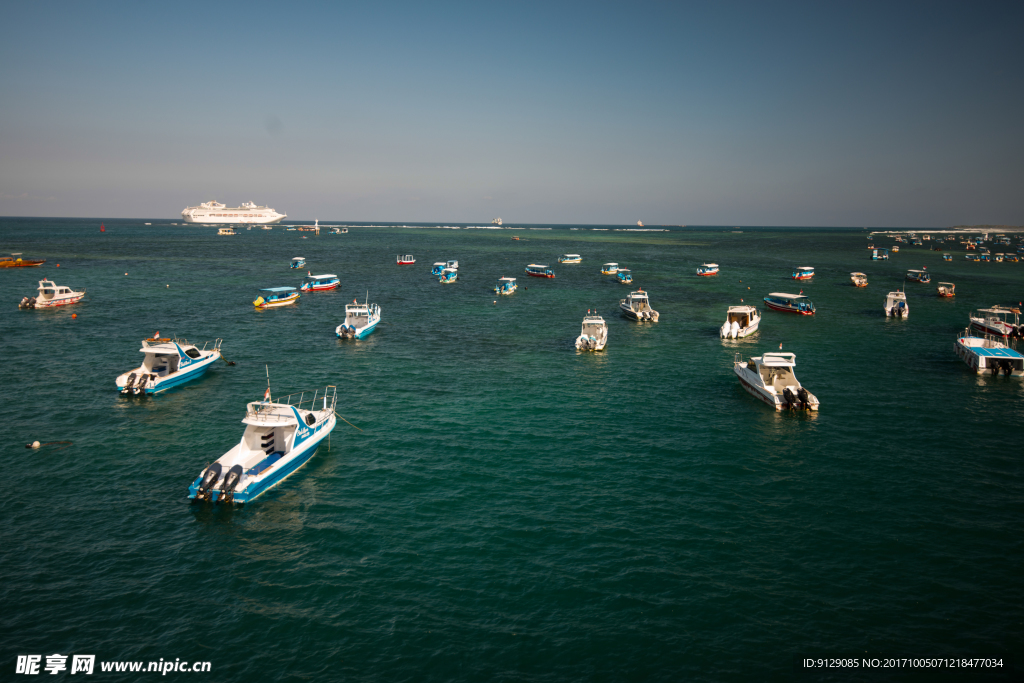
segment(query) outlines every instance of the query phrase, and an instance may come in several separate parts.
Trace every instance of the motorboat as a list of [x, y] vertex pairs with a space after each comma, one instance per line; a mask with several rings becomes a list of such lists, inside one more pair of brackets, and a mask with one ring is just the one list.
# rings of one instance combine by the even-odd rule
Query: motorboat
[[813, 315], [816, 309], [813, 303], [804, 295], [796, 295], [784, 293], [770, 293], [764, 300], [766, 304], [770, 309], [782, 312], [791, 312], [806, 315]]
[[456, 281], [458, 277], [458, 273], [457, 269], [445, 267], [442, 271], [438, 278], [439, 283], [444, 284], [452, 283]]
[[726, 321], [720, 329], [720, 337], [724, 339], [734, 339], [749, 336], [758, 330], [761, 317], [757, 308], [749, 305], [740, 305], [728, 307]]
[[346, 317], [344, 322], [336, 328], [336, 335], [340, 338], [348, 338], [361, 339], [372, 333], [379, 322], [381, 317], [381, 308], [376, 304], [368, 304], [368, 298], [363, 304], [359, 304], [355, 301], [351, 304], [347, 304], [345, 308]]
[[994, 375], [1001, 373], [1009, 376], [1016, 372], [1020, 375], [1024, 373], [1024, 356], [1019, 352], [994, 338], [973, 336], [968, 328], [955, 341], [954, 348], [957, 355], [977, 374], [983, 374], [986, 370]]
[[616, 275], [618, 282], [625, 284], [631, 284], [633, 281], [630, 270], [628, 269], [620, 268]]
[[897, 245], [894, 245], [891, 250], [894, 253], [898, 253], [900, 249], [901, 248]]
[[294, 257], [290, 263], [290, 269], [298, 269], [306, 266], [306, 261], [304, 257]]
[[944, 261], [952, 261], [952, 254], [948, 253], [944, 253], [942, 257]]
[[411, 265], [415, 264], [415, 257], [411, 254], [407, 254], [403, 255], [399, 255], [395, 258], [398, 265]]
[[212, 364], [221, 358], [221, 339], [203, 343], [202, 347], [179, 338], [160, 338], [158, 332], [154, 337], [143, 340], [141, 351], [144, 355], [144, 360], [140, 366], [118, 376], [115, 381], [118, 390], [123, 394], [155, 394], [202, 376]]
[[632, 292], [624, 299], [620, 300], [620, 309], [625, 316], [637, 322], [658, 322], [659, 318], [659, 313], [650, 307], [648, 293], [641, 290]]
[[973, 313], [969, 317], [971, 328], [983, 334], [1001, 338], [1008, 338], [1024, 336], [1019, 317], [1021, 309], [1014, 307], [995, 306], [985, 309], [980, 309]]
[[497, 283], [493, 290], [496, 294], [503, 295], [511, 295], [516, 291], [517, 287], [516, 278], [508, 277], [503, 277], [498, 279]]
[[1019, 255], [1014, 253], [1007, 253], [1005, 256], [1005, 262], [1019, 262]]
[[299, 298], [299, 293], [295, 287], [275, 287], [258, 290], [264, 294], [262, 294], [253, 301], [254, 306], [258, 309], [264, 309], [294, 304]]
[[0, 268], [25, 267], [39, 267], [45, 263], [46, 259], [37, 260], [21, 258], [22, 254], [13, 252], [11, 256], [0, 257]]
[[289, 395], [274, 401], [268, 388], [263, 400], [248, 403], [242, 423], [246, 425], [240, 442], [204, 469], [189, 487], [188, 497], [192, 500], [242, 504], [251, 502], [285, 480], [314, 455], [319, 445], [335, 427], [336, 387], [329, 386], [315, 391]]
[[86, 289], [76, 290], [66, 286], [59, 286], [49, 279], [38, 280], [38, 294], [34, 297], [24, 297], [19, 304], [19, 308], [32, 309], [54, 307], [73, 304], [82, 300], [86, 293]]
[[591, 315], [588, 310], [588, 314], [583, 319], [581, 333], [575, 342], [576, 349], [584, 351], [603, 351], [607, 343], [608, 331], [607, 324], [601, 316], [595, 314]]
[[526, 274], [533, 277], [550, 278], [556, 277], [553, 271], [545, 265], [533, 264], [528, 264], [525, 269]]
[[743, 361], [741, 354], [736, 354], [734, 360], [734, 371], [743, 386], [748, 392], [779, 411], [783, 409], [799, 409], [815, 411], [819, 410], [819, 400], [803, 387], [794, 374], [795, 354], [790, 352], [768, 352], [758, 357], [753, 357], [748, 361]]
[[938, 296], [941, 297], [946, 297], [946, 298], [955, 296], [955, 284], [950, 282], [939, 282], [937, 288]]
[[930, 283], [931, 279], [930, 274], [924, 270], [909, 270], [906, 275], [906, 280], [909, 281], [924, 283]]
[[601, 274], [608, 275], [615, 275], [618, 271], [618, 263], [607, 263], [602, 265]]
[[968, 253], [966, 254], [965, 255], [965, 259], [971, 261], [980, 261], [980, 256], [976, 253]]
[[308, 274], [300, 286], [300, 290], [304, 292], [315, 291], [324, 291], [336, 289], [340, 284], [340, 278], [335, 274], [326, 274], [314, 275]]
[[889, 256], [888, 249], [882, 248], [872, 248], [871, 251], [871, 260], [888, 260]]
[[792, 279], [799, 280], [804, 280], [811, 279], [814, 274], [814, 267], [796, 267], [792, 274]]
[[218, 235], [226, 235], [230, 236], [239, 234], [232, 228], [228, 227], [223, 227], [218, 229]]
[[436, 262], [432, 265], [431, 274], [436, 276], [440, 275], [446, 266], [446, 262]]
[[886, 298], [884, 306], [886, 317], [899, 317], [904, 318], [908, 317], [909, 311], [905, 292], [896, 290], [898, 291], [889, 292]]
[[705, 263], [698, 267], [697, 271], [697, 275], [702, 276], [710, 276], [719, 274], [719, 265], [712, 263]]
[[1006, 254], [1000, 253], [995, 253], [993, 256], [993, 260], [996, 262], [1003, 262], [1005, 255]]
[[581, 255], [575, 254], [564, 254], [558, 257], [558, 263], [576, 264], [581, 263], [582, 259]]
[[856, 287], [864, 287], [868, 286], [868, 282], [866, 274], [859, 272], [850, 272], [850, 277], [852, 284]]

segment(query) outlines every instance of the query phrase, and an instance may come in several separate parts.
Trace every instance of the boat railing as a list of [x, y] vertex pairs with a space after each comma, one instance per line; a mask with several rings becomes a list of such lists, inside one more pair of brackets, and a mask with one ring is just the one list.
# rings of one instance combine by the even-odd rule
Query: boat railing
[[276, 398], [272, 397], [271, 402], [252, 402], [247, 407], [247, 418], [259, 420], [268, 420], [281, 414], [275, 409], [285, 406], [312, 411], [329, 410], [334, 413], [336, 405], [336, 386], [330, 384], [323, 389], [318, 389], [313, 392], [300, 392]]
[[[182, 346], [190, 345], [187, 339], [176, 337], [168, 338], [161, 338], [164, 340], [156, 339], [147, 339], [143, 340], [143, 344], [146, 348], [172, 342]], [[202, 342], [202, 348], [199, 347], [199, 343], [191, 344], [202, 351], [206, 351], [208, 346], [212, 344], [209, 350], [219, 350], [223, 341], [220, 337], [214, 340]]]

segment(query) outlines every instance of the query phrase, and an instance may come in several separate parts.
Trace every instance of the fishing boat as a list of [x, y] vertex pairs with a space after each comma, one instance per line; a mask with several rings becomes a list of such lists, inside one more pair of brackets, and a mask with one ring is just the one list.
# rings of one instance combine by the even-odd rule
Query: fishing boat
[[864, 287], [868, 286], [868, 282], [866, 274], [859, 272], [850, 272], [850, 277], [852, 284], [856, 287]]
[[770, 293], [764, 300], [766, 304], [770, 309], [782, 312], [791, 312], [806, 315], [813, 315], [816, 309], [814, 305], [806, 296], [783, 293]]
[[944, 261], [952, 261], [952, 254], [948, 253], [944, 253], [942, 257]]
[[785, 409], [801, 409], [815, 411], [819, 410], [819, 400], [803, 387], [794, 374], [795, 354], [788, 352], [768, 352], [758, 357], [753, 357], [748, 361], [743, 361], [741, 354], [736, 354], [734, 360], [734, 371], [743, 386], [748, 392], [779, 411]]
[[350, 338], [361, 339], [373, 332], [380, 320], [381, 314], [380, 307], [376, 304], [368, 304], [368, 298], [363, 304], [359, 304], [354, 300], [352, 304], [347, 304], [345, 308], [346, 315], [345, 322], [336, 328], [336, 335], [340, 338]]
[[983, 374], [986, 370], [995, 375], [1001, 372], [1008, 376], [1017, 371], [1019, 377], [1024, 371], [1024, 356], [1019, 352], [1009, 347], [1004, 343], [992, 338], [974, 336], [968, 328], [957, 339], [954, 345], [955, 353], [977, 374]]
[[618, 271], [618, 263], [607, 263], [602, 266], [601, 274], [608, 275], [615, 275]]
[[550, 278], [554, 278], [555, 276], [554, 272], [545, 265], [533, 264], [528, 264], [525, 269], [526, 274], [533, 277]]
[[804, 280], [811, 279], [814, 274], [814, 267], [797, 267], [792, 274], [792, 279], [799, 280]]
[[628, 269], [620, 268], [616, 275], [618, 282], [625, 284], [631, 284], [633, 281], [630, 270]]
[[22, 254], [13, 252], [11, 256], [0, 257], [0, 268], [27, 267], [39, 267], [45, 263], [45, 259], [40, 260], [26, 259], [21, 258]]
[[603, 351], [607, 343], [608, 331], [607, 324], [601, 316], [594, 314], [590, 314], [588, 310], [588, 315], [585, 316], [582, 323], [581, 333], [575, 342], [576, 350], [589, 351]]
[[299, 298], [299, 293], [295, 287], [274, 287], [258, 290], [264, 293], [252, 302], [257, 309], [264, 309], [294, 304]]
[[328, 386], [310, 393], [293, 394], [273, 401], [268, 388], [263, 400], [248, 403], [242, 423], [246, 425], [240, 442], [203, 470], [190, 486], [188, 496], [191, 500], [242, 504], [251, 502], [285, 480], [314, 455], [319, 445], [335, 428], [336, 387]]
[[909, 309], [907, 303], [905, 292], [897, 290], [898, 291], [889, 292], [886, 298], [884, 306], [886, 317], [894, 317], [907, 318], [909, 314]]
[[632, 292], [624, 299], [620, 300], [620, 310], [627, 317], [638, 322], [658, 322], [659, 318], [659, 313], [650, 307], [648, 293], [641, 290]]
[[698, 267], [697, 271], [697, 275], [702, 276], [710, 276], [719, 274], [719, 265], [712, 263], [705, 263]]
[[431, 274], [436, 276], [441, 274], [446, 266], [446, 262], [435, 262], [432, 267]]
[[938, 296], [946, 298], [953, 297], [955, 296], [955, 284], [950, 282], [939, 282], [937, 288]]
[[306, 261], [304, 257], [294, 257], [290, 263], [290, 269], [298, 269], [306, 266]]
[[300, 286], [300, 290], [304, 292], [315, 291], [324, 291], [336, 289], [340, 284], [340, 280], [338, 276], [334, 274], [328, 274], [314, 275], [308, 274]]
[[458, 273], [457, 269], [445, 267], [442, 271], [438, 278], [439, 283], [444, 284], [454, 283], [458, 277]]
[[753, 306], [745, 305], [730, 306], [727, 311], [727, 318], [720, 330], [720, 338], [725, 339], [733, 339], [747, 337], [758, 330], [761, 317], [759, 311]]
[[924, 270], [909, 270], [906, 275], [906, 280], [923, 283], [930, 283], [931, 279], [930, 274]]
[[411, 254], [407, 254], [403, 255], [397, 255], [396, 260], [398, 265], [411, 265], [415, 264], [415, 257]]
[[575, 254], [564, 254], [558, 257], [558, 263], [576, 264], [581, 263], [582, 259], [581, 255]]
[[871, 260], [888, 260], [889, 256], [888, 249], [882, 248], [872, 248], [871, 251]]
[[986, 309], [980, 309], [969, 316], [971, 328], [983, 334], [1006, 339], [1007, 338], [1024, 336], [1019, 317], [1020, 309], [1015, 307], [994, 306]]
[[507, 277], [503, 277], [498, 279], [497, 283], [493, 290], [496, 294], [503, 295], [511, 295], [516, 291], [517, 287], [516, 278]]
[[87, 294], [84, 288], [79, 291], [66, 286], [58, 286], [52, 280], [44, 279], [38, 282], [38, 294], [34, 297], [24, 297], [19, 304], [19, 308], [31, 309], [48, 308], [77, 303]]
[[226, 235], [230, 236], [239, 234], [232, 228], [229, 227], [219, 228], [217, 235]]
[[115, 381], [118, 390], [123, 394], [155, 394], [202, 376], [212, 364], [221, 358], [221, 339], [203, 343], [202, 347], [179, 338], [160, 338], [158, 332], [152, 338], [144, 339], [140, 350], [144, 355], [144, 360], [140, 366], [118, 376]]

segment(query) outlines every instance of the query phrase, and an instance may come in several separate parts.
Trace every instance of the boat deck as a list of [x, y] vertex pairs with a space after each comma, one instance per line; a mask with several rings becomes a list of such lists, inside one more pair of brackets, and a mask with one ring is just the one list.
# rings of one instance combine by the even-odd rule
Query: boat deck
[[975, 347], [970, 347], [971, 351], [972, 351], [980, 356], [1006, 358], [1020, 358], [1023, 356], [1018, 352], [1009, 348], [997, 348]]

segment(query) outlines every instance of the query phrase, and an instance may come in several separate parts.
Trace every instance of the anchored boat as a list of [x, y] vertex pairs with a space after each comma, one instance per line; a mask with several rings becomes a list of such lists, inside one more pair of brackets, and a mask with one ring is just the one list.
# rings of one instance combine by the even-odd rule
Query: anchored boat
[[40, 260], [22, 259], [21, 257], [22, 253], [12, 253], [11, 256], [0, 257], [0, 268], [21, 267], [38, 267], [45, 263], [45, 259]]
[[606, 345], [608, 333], [607, 324], [600, 315], [591, 315], [588, 310], [588, 315], [585, 316], [582, 323], [581, 334], [576, 340], [575, 345], [578, 350], [589, 351], [603, 351]]
[[299, 298], [299, 294], [295, 287], [274, 287], [259, 290], [263, 295], [259, 296], [253, 302], [254, 306], [259, 309], [264, 309], [294, 304]]
[[955, 296], [955, 284], [950, 282], [939, 282], [937, 288], [938, 296], [946, 298], [953, 297]]
[[814, 267], [797, 267], [792, 274], [792, 279], [798, 280], [802, 280], [811, 279], [814, 274]]
[[710, 276], [719, 274], [719, 265], [711, 263], [703, 263], [697, 270], [697, 275], [702, 276]]
[[955, 353], [977, 374], [983, 374], [986, 370], [995, 375], [1001, 372], [1009, 376], [1015, 372], [1019, 374], [1024, 373], [1024, 357], [1019, 352], [994, 338], [973, 336], [969, 327], [963, 334], [958, 337], [954, 345]]
[[554, 278], [555, 276], [552, 270], [545, 265], [533, 264], [527, 265], [525, 270], [526, 274], [533, 277]]
[[153, 337], [143, 340], [140, 351], [145, 355], [142, 365], [117, 377], [115, 381], [118, 390], [123, 394], [155, 394], [202, 376], [212, 364], [221, 358], [221, 339], [203, 343], [202, 347], [179, 338], [159, 338], [159, 333]]
[[620, 268], [616, 275], [618, 282], [625, 284], [631, 284], [633, 281], [630, 270], [628, 269]]
[[816, 309], [813, 303], [805, 295], [796, 295], [784, 293], [770, 293], [764, 300], [766, 304], [770, 309], [783, 312], [791, 312], [806, 315], [813, 315]]
[[867, 275], [861, 272], [852, 272], [850, 275], [851, 283], [856, 287], [866, 287], [868, 284]]
[[437, 280], [442, 284], [447, 284], [455, 282], [458, 277], [458, 273], [457, 269], [445, 267], [442, 271]]
[[1019, 319], [1020, 309], [1013, 307], [994, 306], [986, 309], [981, 309], [970, 315], [970, 327], [983, 334], [1003, 338], [1020, 337], [1024, 336], [1024, 332]]
[[381, 308], [376, 304], [368, 304], [368, 296], [367, 301], [362, 304], [355, 302], [346, 305], [345, 310], [346, 314], [345, 321], [336, 328], [336, 335], [340, 338], [348, 338], [361, 339], [372, 333], [379, 322], [381, 317]]
[[944, 261], [952, 261], [953, 258], [951, 253], [944, 253], [942, 257]]
[[493, 290], [496, 294], [503, 295], [511, 295], [516, 291], [517, 287], [516, 278], [507, 277], [503, 277], [498, 280]]
[[734, 360], [734, 371], [743, 386], [747, 391], [772, 407], [777, 411], [784, 409], [801, 409], [815, 411], [819, 410], [819, 400], [803, 387], [794, 375], [795, 353], [769, 352], [759, 357], [753, 357], [748, 361], [743, 361], [741, 354], [736, 354]]
[[66, 286], [58, 286], [51, 280], [45, 279], [38, 282], [38, 294], [34, 297], [24, 297], [19, 304], [19, 308], [33, 309], [53, 307], [78, 303], [87, 294], [85, 289], [78, 291]]
[[906, 318], [909, 314], [909, 310], [905, 292], [896, 290], [888, 293], [884, 306], [886, 317], [897, 317]]
[[563, 263], [574, 264], [581, 263], [582, 259], [581, 255], [575, 254], [562, 254], [558, 259], [558, 263]]
[[873, 248], [871, 251], [871, 260], [888, 260], [889, 256], [888, 250], [884, 248]]
[[640, 290], [632, 292], [624, 299], [620, 300], [620, 309], [625, 316], [637, 322], [658, 322], [659, 317], [659, 313], [650, 307], [648, 294], [641, 289]]
[[431, 274], [436, 276], [440, 275], [446, 266], [446, 262], [435, 262], [432, 267]]
[[304, 257], [294, 257], [290, 263], [290, 268], [294, 269], [298, 269], [306, 266], [306, 261]]
[[300, 290], [304, 292], [315, 291], [325, 291], [335, 289], [340, 285], [340, 281], [337, 275], [333, 274], [323, 274], [314, 276], [308, 274], [301, 285]]
[[607, 263], [602, 265], [601, 274], [608, 275], [615, 275], [618, 271], [618, 263]]
[[923, 270], [909, 270], [906, 275], [906, 281], [913, 281], [923, 283], [930, 283], [931, 279], [930, 274]]
[[720, 330], [720, 337], [724, 339], [733, 339], [746, 337], [758, 330], [761, 317], [758, 310], [754, 306], [746, 305], [730, 306], [727, 312], [727, 318]]
[[336, 387], [328, 386], [321, 390], [292, 394], [273, 402], [268, 388], [264, 401], [249, 402], [242, 422], [246, 427], [239, 443], [202, 471], [189, 487], [189, 498], [198, 501], [247, 504], [286, 479], [314, 455], [318, 446], [335, 427]]
[[397, 255], [396, 260], [398, 265], [411, 265], [415, 264], [415, 257], [411, 254], [404, 255]]

